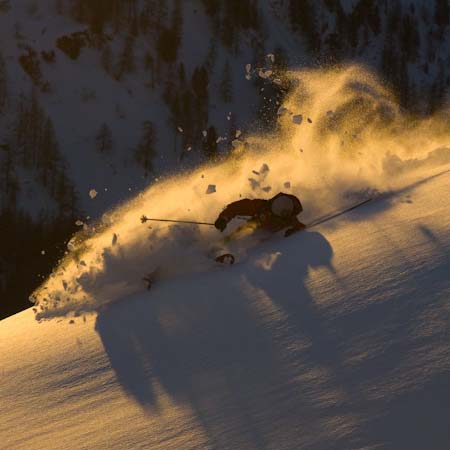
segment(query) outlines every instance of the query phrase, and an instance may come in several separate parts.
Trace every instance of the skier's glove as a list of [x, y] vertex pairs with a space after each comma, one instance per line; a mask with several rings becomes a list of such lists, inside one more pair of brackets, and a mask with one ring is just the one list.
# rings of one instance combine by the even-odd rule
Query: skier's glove
[[227, 225], [227, 221], [224, 218], [220, 217], [216, 220], [216, 221], [214, 225], [216, 228], [222, 232], [224, 231]]

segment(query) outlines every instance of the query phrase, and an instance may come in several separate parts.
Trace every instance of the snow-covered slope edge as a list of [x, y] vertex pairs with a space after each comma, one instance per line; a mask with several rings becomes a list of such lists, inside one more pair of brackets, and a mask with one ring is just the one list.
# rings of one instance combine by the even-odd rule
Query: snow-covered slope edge
[[253, 250], [245, 262], [234, 267], [180, 278], [156, 286], [150, 293], [134, 295], [83, 319], [37, 322], [30, 310], [0, 322], [1, 392], [0, 448], [37, 448], [80, 449], [127, 448], [172, 449], [176, 448], [255, 449], [332, 449], [355, 448], [443, 450], [449, 448], [450, 310], [450, 245], [447, 237], [450, 230], [450, 176], [445, 173], [406, 189], [394, 197], [378, 201], [333, 222], [285, 240], [269, 242]]

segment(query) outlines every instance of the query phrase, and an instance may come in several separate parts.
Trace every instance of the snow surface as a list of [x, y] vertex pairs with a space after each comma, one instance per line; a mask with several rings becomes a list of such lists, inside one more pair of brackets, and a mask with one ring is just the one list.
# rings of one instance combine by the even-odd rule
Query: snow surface
[[275, 239], [252, 249], [240, 263], [232, 267], [211, 267], [207, 272], [193, 273], [156, 284], [150, 292], [140, 292], [99, 308], [95, 314], [37, 322], [31, 309], [0, 322], [1, 404], [0, 449], [277, 449], [341, 449], [444, 450], [450, 448], [450, 205], [450, 172], [442, 170], [331, 222], [287, 239]]

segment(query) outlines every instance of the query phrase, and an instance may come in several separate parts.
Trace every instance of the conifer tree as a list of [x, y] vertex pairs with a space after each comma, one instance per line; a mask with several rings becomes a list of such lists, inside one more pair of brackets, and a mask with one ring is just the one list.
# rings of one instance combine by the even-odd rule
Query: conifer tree
[[402, 24], [400, 34], [401, 49], [403, 54], [404, 54], [409, 62], [415, 62], [418, 56], [420, 47], [420, 35], [418, 29], [417, 22], [407, 13], [402, 20]]
[[220, 82], [220, 95], [223, 102], [228, 103], [232, 102], [233, 94], [232, 75], [229, 61], [227, 60], [225, 63], [222, 74], [222, 78]]
[[202, 2], [204, 6], [206, 14], [212, 17], [216, 16], [220, 11], [222, 5], [220, 0], [202, 0]]
[[185, 67], [183, 62], [181, 62], [178, 67], [178, 74], [179, 84], [181, 89], [184, 89], [186, 85], [186, 74]]
[[145, 55], [144, 60], [144, 64], [145, 70], [148, 70], [150, 74], [150, 80], [149, 85], [152, 90], [155, 88], [156, 75], [155, 72], [155, 64], [154, 59], [151, 53], [147, 52]]
[[444, 29], [449, 25], [450, 21], [450, 6], [448, 0], [435, 0], [434, 14], [435, 22], [440, 28]]
[[55, 0], [54, 6], [55, 10], [58, 15], [63, 15], [64, 11], [64, 5], [63, 0]]
[[376, 3], [370, 10], [368, 16], [368, 22], [371, 29], [374, 34], [377, 35], [381, 32], [381, 21], [378, 4], [377, 6]]
[[217, 40], [213, 39], [210, 44], [208, 51], [208, 52], [204, 66], [207, 69], [208, 73], [212, 74], [217, 58]]
[[78, 196], [74, 187], [67, 175], [66, 171], [64, 168], [58, 172], [55, 182], [54, 194], [53, 195], [58, 205], [59, 221], [66, 219], [73, 219], [76, 217], [77, 213]]
[[30, 99], [21, 94], [17, 105], [17, 113], [14, 125], [14, 130], [15, 146], [20, 156], [20, 162], [24, 167], [29, 168], [36, 167], [37, 156], [45, 118], [44, 112], [39, 104], [35, 89], [33, 89]]
[[158, 36], [157, 45], [157, 49], [159, 58], [165, 63], [170, 64], [175, 62], [177, 58], [178, 50], [180, 43], [176, 31], [170, 28], [163, 28]]
[[96, 149], [99, 153], [103, 154], [107, 154], [111, 153], [113, 146], [113, 142], [111, 129], [109, 127], [105, 122], [100, 127], [96, 135]]
[[218, 137], [217, 132], [214, 126], [210, 126], [207, 131], [207, 135], [205, 139], [203, 140], [202, 144], [202, 148], [205, 155], [209, 160], [213, 160], [217, 155], [217, 141]]
[[123, 49], [119, 57], [119, 60], [117, 64], [116, 71], [115, 75], [117, 80], [121, 80], [126, 74], [131, 73], [135, 70], [135, 59], [134, 52], [135, 38], [130, 32], [126, 37], [124, 43]]
[[317, 51], [320, 47], [320, 38], [317, 31], [317, 25], [314, 6], [316, 4], [310, 0], [289, 0], [289, 15], [293, 29], [299, 31], [305, 35], [308, 45], [309, 51]]
[[144, 121], [142, 128], [142, 136], [140, 141], [135, 151], [135, 159], [144, 169], [145, 176], [148, 176], [153, 169], [153, 160], [156, 155], [156, 151], [155, 147], [156, 143], [156, 132], [153, 123], [150, 121]]
[[403, 55], [400, 62], [399, 67], [398, 80], [399, 96], [400, 104], [405, 108], [410, 107], [413, 101], [410, 96], [410, 82], [409, 78], [408, 69], [407, 59], [406, 55]]
[[195, 69], [192, 76], [192, 87], [195, 93], [199, 99], [203, 100], [207, 100], [208, 96], [208, 92], [209, 78], [207, 70], [204, 66], [200, 66]]
[[442, 60], [439, 60], [438, 71], [437, 75], [432, 85], [430, 90], [429, 101], [429, 113], [434, 113], [438, 111], [444, 105], [445, 101], [446, 88], [445, 71], [444, 65]]
[[36, 166], [37, 154], [44, 126], [45, 118], [45, 114], [39, 103], [37, 92], [33, 88], [30, 101], [28, 131], [28, 141], [27, 152], [29, 156], [29, 159], [25, 165], [27, 164], [32, 166]]
[[207, 71], [204, 66], [200, 66], [195, 69], [193, 73], [191, 82], [192, 88], [194, 95], [195, 108], [197, 113], [196, 115], [197, 127], [202, 130], [206, 125], [208, 121], [208, 107], [209, 93], [208, 89], [209, 83], [209, 76]]
[[174, 7], [172, 15], [172, 29], [176, 37], [178, 44], [179, 45], [180, 45], [182, 40], [183, 22], [183, 17], [182, 4], [181, 0], [174, 0]]
[[7, 73], [6, 64], [2, 54], [0, 53], [0, 114], [3, 112], [7, 104], [8, 98], [8, 90]]
[[111, 49], [109, 45], [105, 45], [101, 53], [101, 65], [104, 70], [107, 74], [111, 74], [112, 68], [112, 56]]
[[39, 171], [40, 179], [45, 188], [49, 188], [53, 196], [55, 191], [56, 179], [55, 181], [56, 175], [58, 169], [57, 165], [59, 157], [59, 147], [53, 124], [50, 118], [47, 117], [41, 133], [37, 158], [37, 167]]
[[9, 143], [0, 145], [0, 194], [4, 193], [4, 201], [3, 208], [15, 208], [17, 195], [19, 191], [19, 183], [16, 175], [13, 148]]

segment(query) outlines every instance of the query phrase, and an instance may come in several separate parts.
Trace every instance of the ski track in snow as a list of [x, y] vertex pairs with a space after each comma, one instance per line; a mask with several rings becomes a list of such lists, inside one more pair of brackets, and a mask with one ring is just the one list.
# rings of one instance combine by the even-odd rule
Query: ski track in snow
[[265, 243], [251, 251], [245, 261], [233, 267], [177, 279], [156, 286], [150, 293], [137, 294], [83, 318], [37, 322], [30, 310], [0, 322], [1, 390], [2, 419], [0, 425], [0, 448], [97, 449], [256, 449], [273, 450], [369, 448], [373, 449], [444, 450], [450, 447], [449, 413], [450, 341], [450, 246], [448, 238], [450, 230], [450, 174], [442, 173], [389, 197], [385, 197], [311, 230], [294, 236]]

